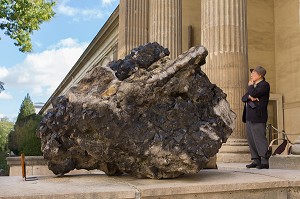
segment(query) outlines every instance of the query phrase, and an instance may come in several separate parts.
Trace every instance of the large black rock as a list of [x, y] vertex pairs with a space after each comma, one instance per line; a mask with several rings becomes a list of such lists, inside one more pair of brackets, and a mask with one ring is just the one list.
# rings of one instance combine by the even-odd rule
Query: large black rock
[[[111, 68], [118, 72], [121, 67], [116, 63], [110, 63], [108, 67], [97, 67], [87, 75], [64, 96], [60, 96], [53, 103], [53, 108], [44, 116], [39, 129], [39, 133], [42, 140], [42, 149], [44, 156], [48, 161], [48, 167], [56, 174], [63, 174], [75, 169], [99, 169], [110, 175], [119, 175], [123, 173], [127, 173], [138, 178], [174, 178], [186, 173], [196, 173], [206, 165], [210, 157], [215, 155], [234, 129], [235, 114], [231, 111], [225, 95], [216, 85], [211, 83], [200, 67], [205, 61], [207, 50], [202, 46], [193, 47], [173, 61], [164, 56], [169, 53], [155, 42], [136, 49], [131, 60], [134, 64], [126, 75], [122, 75], [122, 81], [116, 78], [115, 73]], [[139, 51], [150, 53], [139, 56]], [[148, 60], [143, 62], [143, 56]], [[137, 62], [134, 57], [140, 57]], [[124, 64], [124, 59], [118, 62]], [[153, 63], [158, 56], [159, 60]]]

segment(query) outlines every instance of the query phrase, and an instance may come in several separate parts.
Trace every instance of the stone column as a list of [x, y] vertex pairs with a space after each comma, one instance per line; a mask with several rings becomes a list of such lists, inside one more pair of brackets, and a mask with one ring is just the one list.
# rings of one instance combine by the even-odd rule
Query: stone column
[[132, 49], [140, 45], [142, 45], [148, 42], [148, 24], [149, 18], [148, 20], [149, 10], [149, 0], [120, 0], [119, 9], [119, 31], [118, 54], [118, 58], [124, 58], [130, 51]]
[[247, 40], [246, 19], [246, 0], [201, 0], [201, 23], [202, 43], [208, 50], [209, 54], [206, 60], [206, 64], [203, 69], [211, 81], [223, 89], [224, 92], [227, 93], [227, 97], [232, 109], [237, 115], [235, 130], [228, 140], [226, 144], [224, 144], [217, 155], [218, 161], [223, 162], [244, 162], [250, 161], [250, 157], [249, 150], [246, 138], [245, 126], [241, 121], [244, 104], [241, 101], [241, 97], [245, 93], [248, 80]]
[[181, 53], [182, 27], [182, 4], [181, 0], [150, 0], [149, 3], [150, 8], [149, 23], [149, 41], [152, 42], [156, 41], [163, 46], [168, 48], [170, 51], [170, 57], [173, 59], [177, 57]]

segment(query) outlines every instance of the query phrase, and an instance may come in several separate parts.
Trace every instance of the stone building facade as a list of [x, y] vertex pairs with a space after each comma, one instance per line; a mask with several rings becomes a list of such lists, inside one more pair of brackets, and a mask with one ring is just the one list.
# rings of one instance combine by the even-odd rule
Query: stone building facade
[[[258, 65], [264, 66], [267, 70], [266, 80], [271, 84], [271, 101], [268, 108], [269, 114], [269, 123], [274, 125], [280, 130], [284, 129], [287, 133], [300, 133], [300, 128], [297, 124], [300, 116], [300, 0], [294, 0], [153, 0], [121, 0], [119, 5], [62, 82], [43, 107], [40, 113], [43, 113], [50, 108], [52, 99], [67, 92], [70, 87], [78, 82], [86, 72], [99, 65], [105, 65], [110, 61], [122, 58], [134, 47], [149, 42], [156, 41], [169, 49], [173, 58], [195, 45], [204, 45], [209, 51], [206, 64], [203, 68], [211, 81], [219, 86], [228, 94], [227, 98], [232, 108], [237, 114], [236, 128], [227, 143], [223, 145], [218, 155], [218, 160], [225, 162], [240, 162], [249, 161], [250, 157], [246, 137], [245, 126], [240, 120], [243, 108], [241, 97], [244, 93], [249, 79], [249, 69]], [[290, 140], [295, 140], [298, 136], [290, 136]]]

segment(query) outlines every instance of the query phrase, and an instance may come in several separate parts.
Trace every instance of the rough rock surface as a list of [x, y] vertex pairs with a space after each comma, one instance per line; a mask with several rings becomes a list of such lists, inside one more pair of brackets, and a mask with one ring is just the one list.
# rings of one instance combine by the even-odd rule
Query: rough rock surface
[[[184, 53], [174, 60], [163, 58], [167, 51], [156, 43], [152, 43], [138, 48], [144, 52], [154, 53], [159, 59], [151, 65], [139, 65], [137, 61], [131, 60], [135, 65], [132, 70], [121, 78], [123, 82], [116, 78], [115, 73], [111, 68], [118, 72], [118, 64], [112, 63], [107, 67], [97, 67], [86, 76], [64, 96], [60, 96], [53, 103], [53, 108], [44, 116], [39, 129], [39, 133], [42, 140], [42, 149], [44, 156], [48, 161], [48, 167], [56, 174], [63, 174], [75, 169], [99, 169], [110, 175], [119, 175], [123, 173], [127, 173], [138, 178], [174, 178], [186, 173], [196, 173], [205, 166], [210, 157], [214, 156], [232, 132], [234, 128], [235, 115], [230, 109], [226, 96], [220, 88], [210, 82], [205, 73], [201, 70], [200, 65], [204, 65], [207, 51], [203, 46], [194, 47]], [[139, 51], [131, 52], [132, 58], [137, 57], [142, 58], [147, 55], [139, 56]], [[149, 46], [155, 50], [146, 51]]]
[[161, 46], [156, 42], [152, 43], [148, 43], [144, 46], [140, 46], [131, 50], [130, 54], [126, 56], [124, 60], [120, 59], [116, 61], [112, 61], [109, 65], [109, 66], [112, 70], [116, 71], [115, 75], [119, 80], [123, 80], [127, 78], [138, 70], [138, 68], [143, 68], [147, 69], [150, 66], [155, 62], [164, 57], [169, 55], [170, 53], [168, 49]]

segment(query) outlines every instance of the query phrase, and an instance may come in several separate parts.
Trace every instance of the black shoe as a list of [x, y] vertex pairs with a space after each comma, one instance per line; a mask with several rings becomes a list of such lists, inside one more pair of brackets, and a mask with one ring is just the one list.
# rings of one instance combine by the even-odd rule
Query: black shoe
[[253, 162], [250, 164], [246, 165], [246, 168], [256, 168], [261, 165]]
[[255, 167], [258, 169], [269, 169], [269, 164], [262, 164]]

